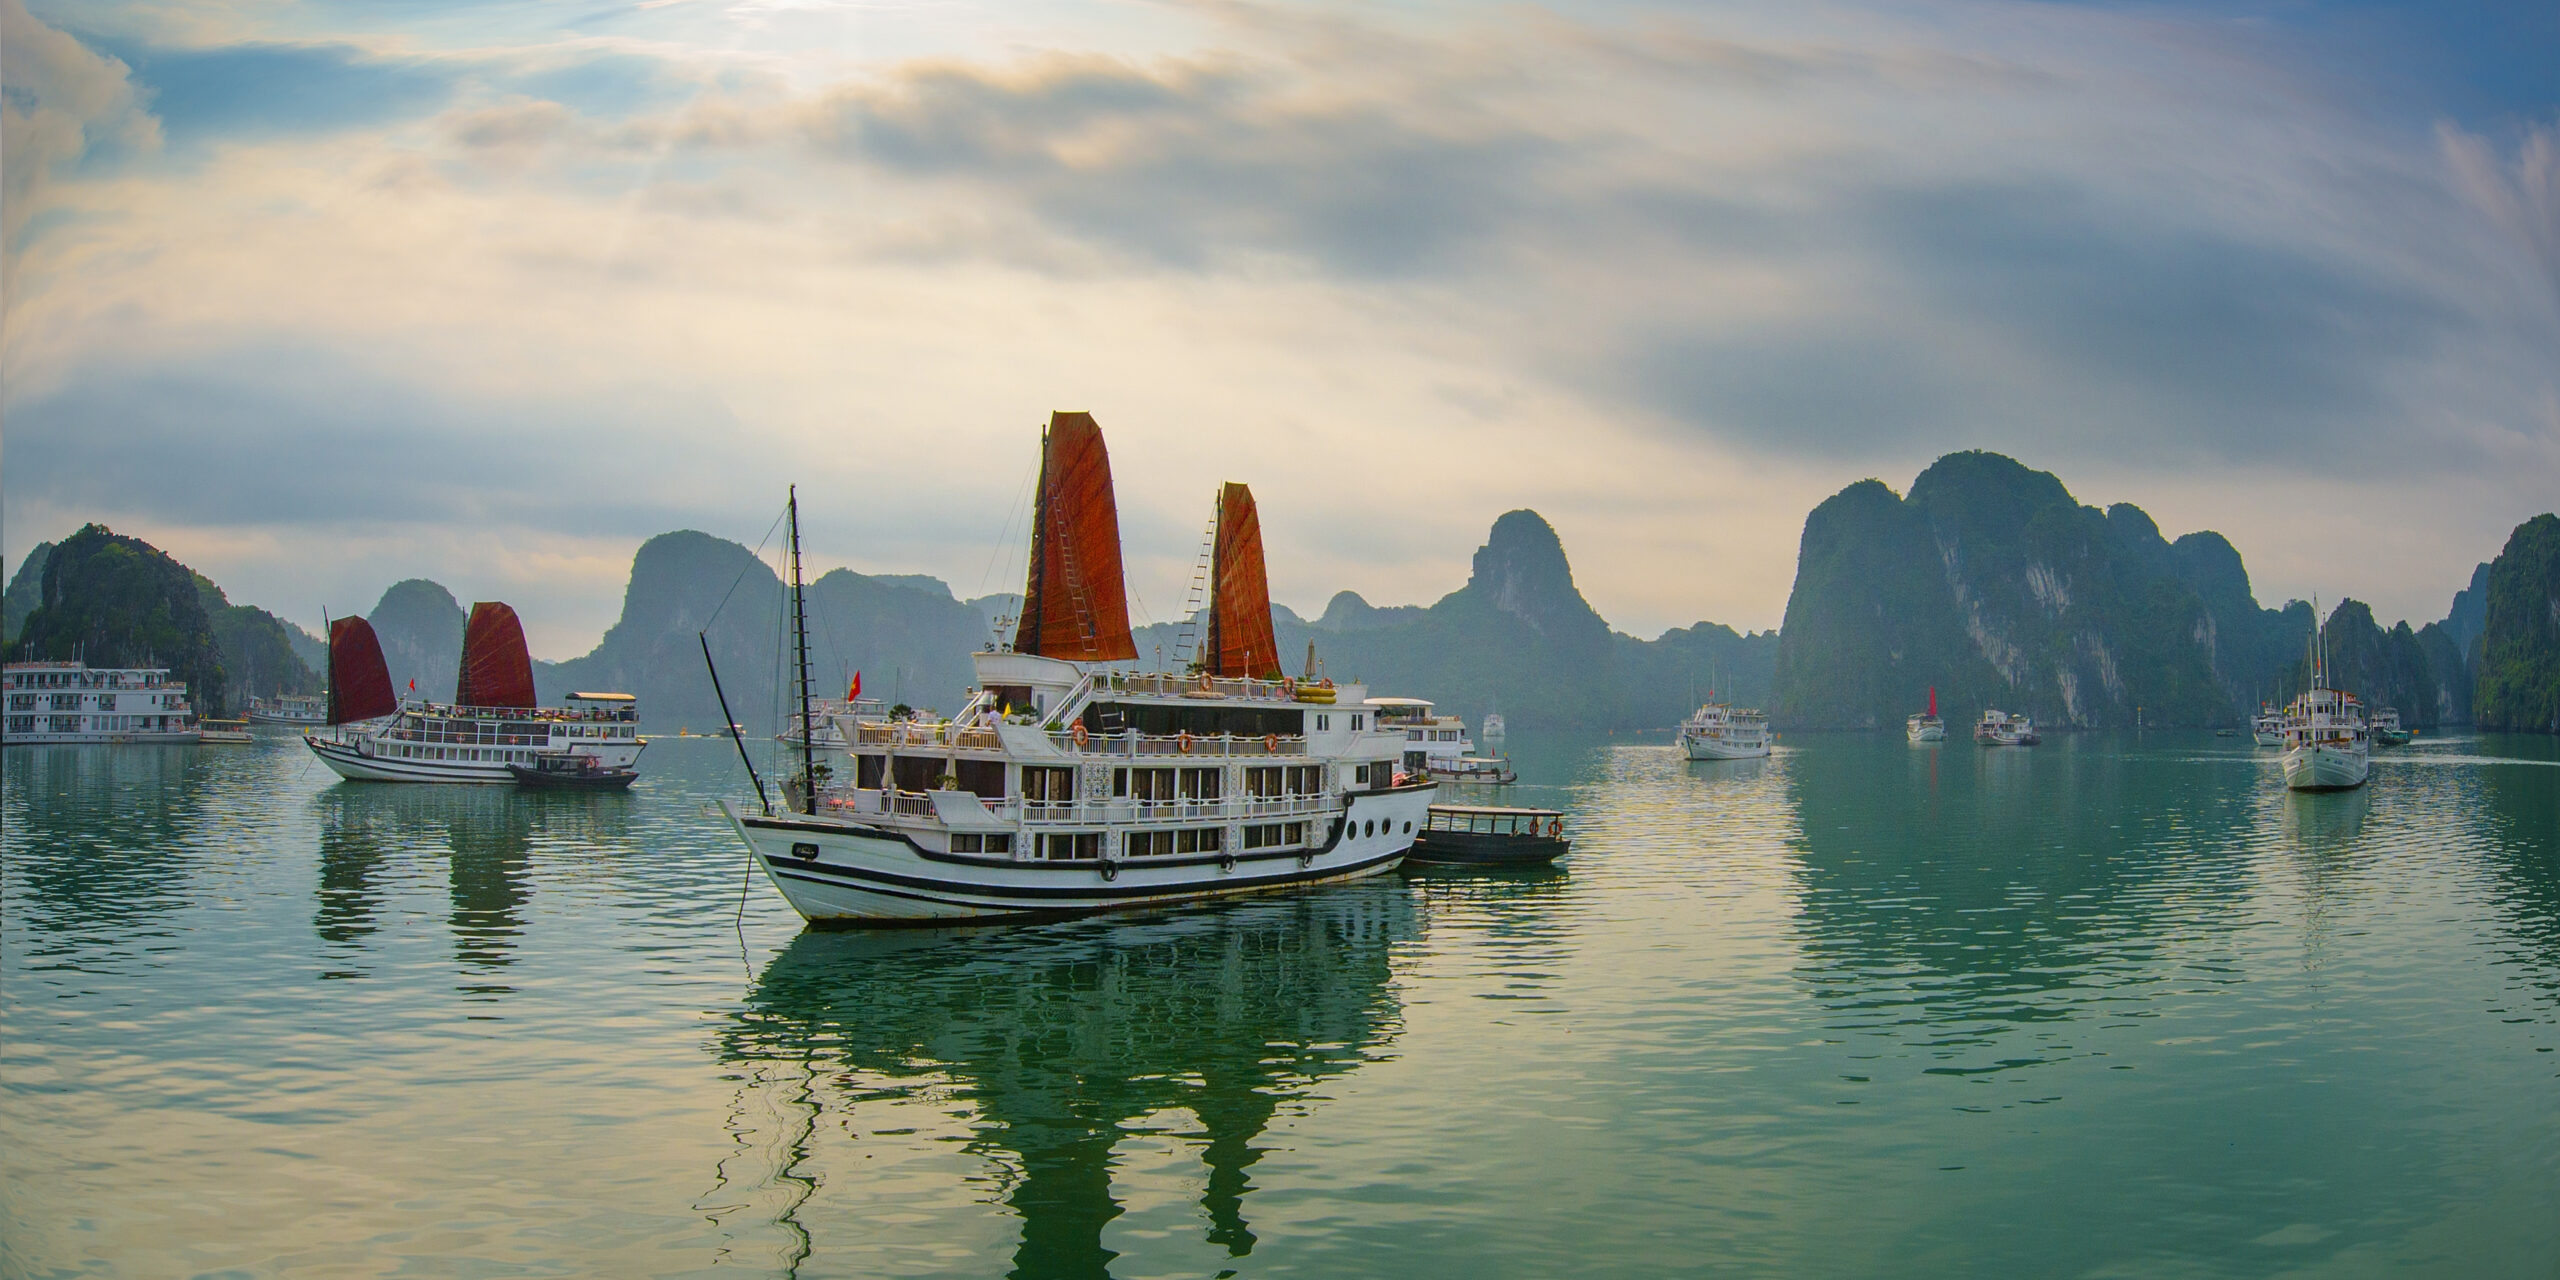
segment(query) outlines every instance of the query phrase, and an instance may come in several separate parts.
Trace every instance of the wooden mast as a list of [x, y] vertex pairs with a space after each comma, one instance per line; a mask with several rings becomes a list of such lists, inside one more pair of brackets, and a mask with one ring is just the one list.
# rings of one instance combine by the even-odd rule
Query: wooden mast
[[795, 484], [789, 491], [788, 514], [791, 566], [791, 592], [794, 620], [795, 654], [800, 721], [804, 812], [813, 815], [817, 812], [818, 780], [814, 764], [814, 726], [811, 720], [811, 706], [807, 624], [801, 558], [800, 533], [797, 517]]

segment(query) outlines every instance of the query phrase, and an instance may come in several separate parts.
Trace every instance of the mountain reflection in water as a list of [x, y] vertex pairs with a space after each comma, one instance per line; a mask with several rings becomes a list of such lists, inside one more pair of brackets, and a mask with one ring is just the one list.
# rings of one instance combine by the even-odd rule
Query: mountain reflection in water
[[[1205, 1238], [1237, 1258], [1256, 1244], [1245, 1208], [1260, 1137], [1277, 1112], [1322, 1081], [1371, 1059], [1393, 1038], [1400, 1013], [1389, 983], [1390, 949], [1419, 935], [1414, 907], [1393, 879], [1310, 894], [1179, 913], [1152, 920], [1107, 919], [997, 932], [921, 934], [802, 933], [771, 961], [714, 1042], [718, 1056], [747, 1070], [731, 1121], [741, 1143], [702, 1202], [714, 1216], [771, 1214], [789, 1236], [774, 1252], [787, 1268], [808, 1254], [810, 1233], [835, 1220], [837, 1205], [815, 1222], [808, 1202], [819, 1189], [799, 1168], [825, 1136], [822, 1116], [848, 1113], [871, 1092], [927, 1078], [944, 1082], [973, 1108], [978, 1151], [1012, 1170], [1001, 1199], [1021, 1219], [1013, 1276], [1105, 1276], [1116, 1254], [1102, 1237], [1122, 1209], [1113, 1189], [1114, 1150], [1135, 1120], [1172, 1108], [1191, 1112], [1203, 1133]], [[857, 1225], [860, 1209], [845, 1207], [845, 1226]]]

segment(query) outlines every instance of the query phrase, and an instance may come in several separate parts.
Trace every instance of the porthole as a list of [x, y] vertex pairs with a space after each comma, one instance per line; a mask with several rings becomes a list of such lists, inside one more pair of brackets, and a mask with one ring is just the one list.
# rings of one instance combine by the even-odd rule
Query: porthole
[[1404, 832], [1409, 835], [1413, 829], [1413, 823], [1409, 820], [1404, 823]]
[[1364, 824], [1364, 835], [1373, 837], [1376, 833], [1376, 825], [1374, 820]]

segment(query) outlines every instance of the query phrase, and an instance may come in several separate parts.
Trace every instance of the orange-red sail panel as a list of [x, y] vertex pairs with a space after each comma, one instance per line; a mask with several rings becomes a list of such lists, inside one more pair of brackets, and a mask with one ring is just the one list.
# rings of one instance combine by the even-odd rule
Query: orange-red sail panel
[[1246, 484], [1229, 482], [1221, 490], [1212, 565], [1209, 657], [1213, 674], [1224, 677], [1271, 678], [1280, 672], [1256, 505]]
[[364, 721], [392, 714], [397, 710], [396, 699], [378, 637], [365, 619], [351, 616], [334, 620], [329, 627], [328, 724], [335, 725]]
[[1099, 426], [1087, 412], [1055, 412], [1045, 439], [1039, 491], [1036, 497], [1031, 565], [1015, 647], [1020, 652], [1068, 660], [1107, 661], [1137, 657], [1128, 619], [1118, 523], [1108, 455]]
[[468, 621], [457, 682], [456, 704], [466, 706], [530, 709], [537, 705], [530, 657], [518, 617], [509, 605], [493, 602], [475, 602]]

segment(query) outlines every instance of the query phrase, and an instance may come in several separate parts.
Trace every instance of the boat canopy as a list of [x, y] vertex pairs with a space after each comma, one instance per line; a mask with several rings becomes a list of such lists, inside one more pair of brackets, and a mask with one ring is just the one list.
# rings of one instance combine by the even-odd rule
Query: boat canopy
[[520, 622], [510, 606], [496, 602], [476, 602], [469, 617], [457, 681], [455, 702], [463, 706], [517, 709], [531, 709], [537, 705], [530, 659]]
[[1138, 657], [1128, 619], [1116, 506], [1107, 451], [1099, 426], [1088, 412], [1055, 412], [1044, 439], [1027, 584], [1014, 649], [1020, 653], [1074, 661], [1117, 661]]
[[394, 713], [398, 706], [378, 638], [365, 618], [352, 616], [334, 620], [329, 627], [329, 675], [327, 723], [337, 725], [373, 719]]
[[1210, 628], [1206, 654], [1210, 671], [1217, 676], [1268, 679], [1280, 676], [1257, 508], [1247, 485], [1229, 481], [1221, 489], [1212, 562]]

